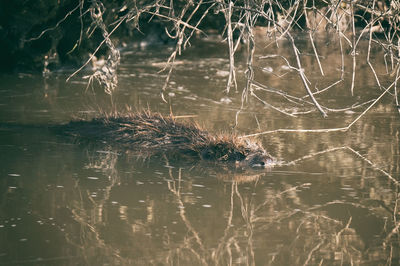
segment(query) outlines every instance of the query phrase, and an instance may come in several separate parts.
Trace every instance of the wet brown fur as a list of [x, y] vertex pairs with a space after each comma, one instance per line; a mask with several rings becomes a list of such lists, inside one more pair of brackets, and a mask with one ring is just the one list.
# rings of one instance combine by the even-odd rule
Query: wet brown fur
[[100, 118], [95, 118], [90, 121], [73, 121], [67, 124], [67, 129], [73, 134], [79, 135], [79, 137], [98, 138], [107, 142], [115, 142], [133, 149], [144, 151], [163, 151], [174, 152], [194, 156], [198, 156], [203, 159], [224, 162], [238, 162], [245, 161], [251, 154], [258, 154], [272, 161], [272, 157], [257, 143], [242, 139], [233, 135], [213, 135], [202, 129], [194, 123], [177, 121], [173, 116], [164, 116], [160, 114], [149, 111], [143, 111], [141, 112], [132, 112], [124, 114], [115, 114]]

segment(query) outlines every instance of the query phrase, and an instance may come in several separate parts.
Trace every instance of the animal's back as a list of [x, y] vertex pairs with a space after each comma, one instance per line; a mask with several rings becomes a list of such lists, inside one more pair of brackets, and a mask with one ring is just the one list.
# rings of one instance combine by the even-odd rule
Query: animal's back
[[260, 144], [231, 135], [213, 135], [201, 129], [196, 125], [192, 123], [179, 122], [171, 116], [164, 117], [160, 114], [147, 111], [142, 112], [108, 115], [90, 120], [77, 120], [61, 125], [52, 125], [46, 126], [49, 130], [57, 132], [58, 134], [75, 136], [79, 140], [85, 139], [91, 142], [121, 147], [125, 149], [137, 151], [146, 155], [166, 152], [169, 154], [174, 153], [180, 155], [188, 155], [193, 158], [195, 158], [218, 162], [232, 163], [237, 167], [252, 167], [265, 168], [273, 165], [274, 160], [264, 149]]
[[62, 130], [67, 133], [82, 138], [99, 139], [107, 142], [111, 142], [129, 146], [134, 149], [153, 149], [166, 150], [170, 149], [185, 150], [192, 150], [194, 146], [202, 145], [206, 143], [211, 137], [208, 133], [200, 129], [193, 124], [177, 122], [174, 118], [169, 116], [165, 117], [158, 113], [144, 112], [137, 113], [121, 114], [98, 118], [87, 121], [83, 120], [72, 121], [64, 125]]

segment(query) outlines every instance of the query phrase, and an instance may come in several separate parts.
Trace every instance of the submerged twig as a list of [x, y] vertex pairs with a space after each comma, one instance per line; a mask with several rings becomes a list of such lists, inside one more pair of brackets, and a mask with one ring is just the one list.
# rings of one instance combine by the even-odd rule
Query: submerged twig
[[335, 128], [317, 129], [279, 129], [267, 131], [241, 136], [241, 138], [245, 138], [257, 136], [266, 134], [277, 133], [289, 132], [302, 133], [326, 133], [340, 131], [344, 131], [344, 132], [348, 130], [362, 117], [392, 88], [397, 81], [397, 78], [396, 81], [391, 84], [377, 99], [373, 101], [373, 103], [366, 108], [361, 114], [348, 125], [344, 127]]
[[400, 180], [395, 179], [393, 176], [386, 171], [379, 167], [370, 160], [364, 156], [359, 153], [359, 152], [348, 146], [343, 146], [339, 147], [336, 147], [327, 149], [309, 154], [288, 162], [280, 162], [276, 164], [277, 166], [292, 165], [296, 164], [301, 161], [320, 155], [324, 154], [341, 150], [347, 150], [351, 152], [356, 155], [364, 161], [368, 163], [374, 169], [380, 172], [390, 179], [390, 181], [394, 184], [398, 186], [400, 186]]

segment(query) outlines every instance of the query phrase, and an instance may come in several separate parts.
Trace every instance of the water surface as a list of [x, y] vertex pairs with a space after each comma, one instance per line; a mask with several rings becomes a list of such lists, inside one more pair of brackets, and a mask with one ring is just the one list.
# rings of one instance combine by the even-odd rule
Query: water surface
[[[263, 99], [287, 112], [314, 110], [308, 114], [291, 117], [277, 111], [250, 96], [238, 118], [238, 125], [233, 129], [236, 112], [240, 109], [244, 75], [246, 68], [244, 48], [237, 55], [238, 92], [233, 87], [229, 94], [224, 93], [229, 64], [224, 45], [217, 41], [206, 41], [195, 44], [179, 58], [165, 95], [168, 103], [161, 101], [160, 92], [166, 73], [158, 73], [171, 52], [172, 47], [125, 48], [122, 53], [118, 87], [111, 100], [96, 84], [86, 89], [86, 81], [81, 79], [86, 72], [66, 83], [70, 69], [60, 70], [46, 77], [39, 74], [25, 73], [1, 76], [0, 95], [0, 123], [24, 125], [0, 128], [0, 265], [165, 265], [351, 265], [400, 265], [399, 242], [399, 175], [400, 169], [399, 132], [400, 118], [391, 96], [387, 95], [346, 132], [314, 133], [273, 133], [260, 135], [258, 139], [282, 164], [266, 171], [236, 171], [218, 166], [175, 160], [162, 155], [149, 158], [117, 149], [108, 143], [86, 143], [49, 131], [45, 125], [64, 123], [76, 118], [90, 118], [102, 112], [131, 109], [136, 110], [146, 108], [166, 114], [187, 115], [209, 131], [248, 134], [279, 129], [312, 129], [345, 127], [360, 115], [368, 105], [340, 112], [330, 112], [325, 120], [310, 106], [293, 105], [280, 95], [259, 90], [253, 92]], [[257, 59], [261, 56], [283, 52], [290, 58], [291, 50], [283, 44], [278, 48], [269, 46], [256, 50], [255, 81], [300, 97], [307, 95], [297, 74], [284, 67], [279, 59]], [[350, 93], [351, 62], [346, 61], [345, 80], [318, 99], [329, 108], [338, 109], [377, 98], [381, 93], [367, 64], [358, 64], [354, 97]], [[326, 74], [322, 79], [314, 55], [303, 54], [303, 63], [311, 80], [320, 89], [341, 78], [340, 60], [334, 52], [337, 47], [327, 46], [322, 40], [318, 47]], [[385, 86], [390, 84], [381, 56], [377, 51], [375, 65]], [[307, 49], [309, 45], [298, 40], [302, 48]]]

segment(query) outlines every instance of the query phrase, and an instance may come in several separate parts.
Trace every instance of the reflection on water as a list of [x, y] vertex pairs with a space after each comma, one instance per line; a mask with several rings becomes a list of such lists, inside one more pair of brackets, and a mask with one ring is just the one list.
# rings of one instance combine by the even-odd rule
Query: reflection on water
[[[391, 102], [383, 100], [347, 132], [317, 133], [278, 133], [260, 136], [260, 140], [283, 164], [265, 172], [236, 172], [207, 165], [179, 161], [163, 156], [146, 158], [102, 144], [85, 144], [51, 132], [44, 127], [0, 128], [0, 191], [0, 264], [115, 265], [218, 265], [238, 264], [247, 265], [303, 265], [400, 264], [399, 241], [399, 120]], [[165, 77], [156, 73], [169, 51], [151, 49], [133, 53], [126, 50], [121, 70], [120, 85], [113, 100], [119, 106], [111, 105], [110, 99], [94, 87], [84, 93], [85, 84], [77, 82], [65, 84], [65, 72], [56, 73], [46, 79], [32, 74], [2, 77], [0, 108], [0, 122], [35, 124], [63, 123], [75, 117], [92, 117], [98, 109], [106, 111], [121, 108], [128, 104], [132, 109], [146, 107], [166, 113], [172, 108], [175, 114], [197, 114], [195, 120], [212, 131], [229, 131], [234, 123], [235, 114], [240, 105], [240, 93], [227, 96], [222, 93], [228, 61], [222, 58], [221, 49], [211, 49], [207, 58], [203, 58], [202, 53], [183, 56], [167, 92], [170, 104], [161, 104], [159, 92]], [[364, 109], [355, 109], [350, 112], [330, 114], [328, 119], [321, 119], [317, 113], [291, 118], [276, 112], [251, 99], [246, 110], [239, 116], [238, 133], [248, 133], [283, 128], [322, 128], [343, 126], [354, 120]], [[339, 96], [346, 89], [333, 91], [326, 103], [334, 109], [356, 101], [362, 102], [378, 95], [364, 66], [360, 65], [359, 75], [365, 75], [354, 88], [366, 91], [359, 99]], [[278, 87], [285, 86], [297, 94], [303, 93], [294, 75], [281, 81], [260, 71], [255, 73], [258, 81]], [[277, 68], [274, 61], [262, 67]], [[277, 96], [273, 102], [280, 106], [282, 100]], [[328, 58], [330, 54], [322, 50], [321, 54]], [[307, 66], [315, 67], [311, 59]], [[239, 74], [244, 68], [238, 66]]]

